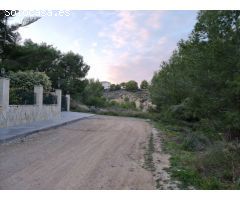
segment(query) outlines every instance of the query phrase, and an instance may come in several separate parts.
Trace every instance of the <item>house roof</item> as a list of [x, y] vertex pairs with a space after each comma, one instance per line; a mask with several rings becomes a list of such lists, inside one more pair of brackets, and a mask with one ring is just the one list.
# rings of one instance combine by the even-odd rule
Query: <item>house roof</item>
[[106, 81], [101, 81], [101, 83], [105, 83], [112, 84], [110, 82]]

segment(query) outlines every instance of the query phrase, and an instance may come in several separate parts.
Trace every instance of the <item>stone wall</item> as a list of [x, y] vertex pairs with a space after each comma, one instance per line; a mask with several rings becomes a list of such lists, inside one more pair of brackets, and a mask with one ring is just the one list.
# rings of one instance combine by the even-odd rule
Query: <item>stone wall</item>
[[[43, 87], [41, 86], [36, 86], [34, 87], [34, 91], [36, 98], [36, 104], [34, 105], [9, 105], [9, 79], [4, 78], [0, 78], [0, 128], [29, 123], [35, 121], [39, 121], [59, 118], [61, 115], [61, 101], [62, 93], [59, 89], [55, 91], [56, 97], [57, 95], [57, 104], [55, 104], [47, 105], [43, 104]], [[67, 102], [70, 103], [70, 95], [67, 96], [68, 100]], [[68, 112], [69, 110], [69, 104], [68, 106]]]
[[60, 110], [58, 105], [42, 105], [41, 107], [37, 105], [10, 105], [7, 110], [1, 111], [0, 112], [0, 127], [5, 127], [23, 124], [35, 121], [47, 120], [52, 119], [59, 118], [61, 113], [61, 110]]

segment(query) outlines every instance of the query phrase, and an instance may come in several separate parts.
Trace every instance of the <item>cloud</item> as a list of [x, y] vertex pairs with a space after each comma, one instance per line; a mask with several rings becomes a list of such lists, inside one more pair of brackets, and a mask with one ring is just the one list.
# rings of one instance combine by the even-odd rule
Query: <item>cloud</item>
[[92, 45], [93, 47], [97, 47], [98, 45], [98, 43], [97, 42], [93, 42]]
[[[88, 78], [98, 78], [101, 80], [108, 80], [116, 83], [133, 79], [139, 81], [143, 79], [151, 80], [154, 71], [158, 70], [161, 62], [168, 59], [174, 49], [178, 40], [185, 37], [190, 33], [195, 22], [196, 15], [196, 11], [72, 11], [71, 16], [64, 18], [49, 18], [45, 17], [29, 26], [20, 29], [21, 35], [25, 38], [30, 38], [37, 42], [44, 41], [55, 46], [65, 52], [71, 50], [82, 55], [84, 59], [91, 67], [89, 73]], [[49, 36], [48, 32], [52, 32]]]
[[111, 40], [113, 46], [118, 49], [119, 48], [123, 48], [127, 46], [135, 46], [140, 47], [148, 40], [149, 36], [150, 35], [148, 30], [144, 28], [143, 28], [141, 24], [139, 24], [136, 13], [133, 11], [119, 11], [117, 14], [117, 19], [114, 23], [110, 24], [108, 28], [106, 28], [98, 33], [98, 36], [107, 38]]
[[77, 39], [73, 41], [72, 48], [77, 50], [78, 52], [81, 48], [81, 43], [80, 39]]
[[[103, 59], [108, 60], [104, 65], [107, 75], [107, 80], [114, 83], [118, 83], [130, 80], [135, 80], [139, 83], [144, 79], [150, 81], [155, 71], [159, 70], [160, 62], [168, 60], [173, 51], [176, 47], [176, 42], [180, 39], [178, 34], [183, 28], [177, 31], [173, 29], [178, 27], [174, 24], [169, 24], [169, 20], [172, 21], [172, 16], [168, 13], [164, 11], [139, 12], [137, 11], [120, 11], [115, 13], [115, 19], [110, 23], [103, 27], [103, 28], [98, 34], [99, 38], [104, 38], [107, 43], [107, 47], [102, 49]], [[161, 28], [165, 26], [164, 30]]]
[[154, 29], [160, 29], [161, 27], [161, 21], [163, 14], [164, 16], [164, 11], [156, 11], [154, 12], [147, 18], [146, 23], [147, 25]]
[[119, 11], [118, 15], [119, 19], [119, 20], [115, 22], [113, 26], [116, 32], [118, 33], [122, 33], [124, 31], [135, 31], [137, 27], [136, 20], [134, 14], [134, 12], [130, 11]]
[[163, 45], [167, 43], [168, 41], [167, 37], [165, 36], [161, 37], [157, 42], [158, 45]]
[[136, 37], [134, 41], [133, 39], [133, 46], [136, 48], [143, 48], [143, 47], [146, 43], [148, 40], [150, 36], [150, 32], [146, 29], [142, 28], [136, 33]]
[[165, 36], [163, 36], [150, 45], [145, 46], [144, 50], [140, 51], [137, 53], [134, 51], [127, 51], [122, 53], [114, 54], [117, 58], [118, 63], [112, 62], [106, 66], [108, 75], [108, 80], [114, 83], [119, 83], [124, 81], [135, 80], [139, 83], [144, 79], [150, 81], [154, 72], [159, 69], [159, 64], [160, 66], [161, 61], [168, 59], [175, 47], [175, 43]]

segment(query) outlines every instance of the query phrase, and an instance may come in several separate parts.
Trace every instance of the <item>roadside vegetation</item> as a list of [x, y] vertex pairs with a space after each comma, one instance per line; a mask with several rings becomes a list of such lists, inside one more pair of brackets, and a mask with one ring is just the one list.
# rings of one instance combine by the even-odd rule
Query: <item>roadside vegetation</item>
[[164, 141], [166, 151], [170, 152], [172, 156], [171, 161], [171, 170], [172, 176], [180, 180], [183, 188], [191, 185], [198, 189], [240, 189], [240, 145], [239, 141], [240, 137], [240, 11], [202, 11], [198, 13], [197, 22], [189, 38], [185, 41], [180, 41], [177, 50], [175, 50], [169, 61], [162, 63], [159, 71], [155, 73], [150, 86], [150, 92], [153, 103], [157, 105], [157, 112], [161, 113], [161, 122], [157, 121], [156, 125], [159, 129], [164, 130]]
[[185, 189], [193, 188], [198, 189], [240, 189], [239, 178], [239, 166], [240, 160], [239, 151], [240, 153], [239, 143], [234, 141], [229, 142], [220, 136], [218, 139], [211, 139], [202, 133], [182, 124], [175, 124], [168, 122], [159, 121], [155, 123], [156, 128], [160, 129], [165, 151], [171, 154], [171, 166], [169, 171], [173, 179], [177, 179], [181, 183], [179, 187]]
[[146, 151], [144, 155], [144, 164], [143, 166], [148, 170], [153, 172], [154, 170], [155, 172], [155, 165], [153, 159], [153, 154], [155, 150], [153, 138], [153, 133], [150, 134], [152, 135], [150, 135], [148, 143], [146, 147]]

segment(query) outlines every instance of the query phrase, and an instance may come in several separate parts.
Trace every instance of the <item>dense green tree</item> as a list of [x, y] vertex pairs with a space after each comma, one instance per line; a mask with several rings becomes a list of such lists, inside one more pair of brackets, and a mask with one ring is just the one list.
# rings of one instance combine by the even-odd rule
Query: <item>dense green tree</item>
[[72, 94], [79, 93], [83, 90], [84, 86], [84, 78], [90, 68], [84, 61], [82, 56], [73, 52], [63, 53], [58, 50], [52, 46], [45, 43], [40, 44], [34, 43], [30, 40], [26, 40], [23, 45], [17, 45], [13, 48], [11, 50], [4, 61], [3, 64], [7, 71], [30, 70], [44, 72], [51, 78], [52, 84], [54, 88], [58, 88], [58, 85], [62, 89], [64, 94], [68, 93]]
[[110, 87], [110, 91], [115, 91], [116, 89], [115, 90], [116, 86], [115, 84], [111, 84]]
[[149, 84], [148, 83], [146, 80], [143, 80], [140, 85], [140, 88], [143, 89], [148, 89]]
[[69, 53], [64, 54], [54, 63], [52, 68], [48, 71], [46, 72], [49, 76], [51, 79], [53, 83], [53, 87], [58, 87], [59, 82], [60, 80], [60, 86], [63, 91], [66, 92], [73, 94], [77, 92], [81, 92], [83, 83], [83, 80], [90, 68], [90, 66], [85, 63], [82, 56], [78, 54], [76, 54], [72, 52], [67, 52]]
[[59, 51], [51, 45], [48, 45], [45, 43], [38, 44], [33, 42], [29, 39], [24, 41], [23, 45], [17, 45], [11, 48], [4, 62], [4, 66], [5, 65], [7, 70], [15, 71], [22, 70], [30, 70], [47, 72], [51, 71], [54, 66], [55, 62], [61, 57], [61, 52]]
[[111, 84], [110, 87], [110, 91], [116, 91], [121, 89], [121, 86], [118, 84]]
[[121, 88], [121, 85], [120, 84], [116, 84], [116, 85], [115, 89], [118, 90], [122, 89]]
[[21, 23], [10, 24], [8, 23], [9, 19], [15, 16], [15, 14], [19, 11], [15, 10], [0, 10], [0, 53], [1, 59], [4, 59], [5, 57], [9, 52], [9, 47], [16, 44], [20, 38], [20, 36], [18, 32], [16, 31], [21, 27], [23, 27], [31, 24], [41, 18], [39, 17], [25, 17], [22, 21]]
[[106, 100], [103, 96], [104, 87], [102, 85], [98, 80], [90, 79], [87, 84], [83, 91], [82, 95], [82, 99], [81, 99], [83, 103], [90, 106], [94, 106], [101, 107], [105, 105]]
[[124, 82], [120, 83], [121, 88], [124, 89], [125, 89], [126, 85], [126, 84], [127, 83]]
[[44, 72], [50, 75], [49, 72], [52, 71], [56, 60], [60, 58], [61, 54], [62, 53], [50, 45], [48, 45], [45, 43], [38, 44], [34, 43], [30, 40], [26, 40], [23, 45], [18, 45], [12, 46], [9, 48], [9, 52], [6, 58], [3, 62], [3, 65], [7, 71], [14, 71], [23, 70], [21, 71], [27, 70], [31, 70]]
[[134, 91], [138, 90], [138, 83], [136, 81], [132, 80], [131, 80], [127, 82], [125, 86], [127, 91]]
[[152, 79], [150, 89], [152, 101], [162, 112], [171, 113], [173, 117], [183, 120], [190, 121], [196, 121], [200, 123], [208, 121], [215, 129], [235, 136], [240, 135], [240, 103], [239, 99], [240, 83], [240, 28], [240, 11], [200, 11], [197, 18], [197, 22], [188, 40], [179, 42], [178, 48], [171, 57], [168, 62], [163, 62], [160, 67], [159, 71], [155, 73]]

